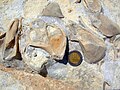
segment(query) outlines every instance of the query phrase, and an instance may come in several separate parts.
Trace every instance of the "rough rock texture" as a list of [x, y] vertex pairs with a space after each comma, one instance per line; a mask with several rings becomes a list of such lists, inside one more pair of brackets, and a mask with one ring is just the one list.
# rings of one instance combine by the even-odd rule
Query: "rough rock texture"
[[66, 65], [65, 65], [58, 63], [54, 64], [48, 67], [50, 68], [46, 69], [48, 70], [48, 76], [52, 78], [59, 79], [72, 85], [76, 87], [77, 89], [78, 90], [102, 90], [103, 86], [103, 77], [101, 73], [99, 72], [98, 71], [97, 65], [92, 65], [92, 66], [89, 64], [83, 61], [81, 65], [77, 67], [74, 67], [69, 64], [69, 63]]
[[102, 3], [103, 11], [106, 17], [107, 15], [109, 18], [110, 19], [114, 22], [118, 24], [120, 26], [119, 22], [120, 23], [119, 13], [120, 15], [120, 8], [119, 10], [120, 6], [119, 4], [118, 6], [119, 1], [117, 0], [111, 0], [113, 1], [107, 0], [103, 0], [101, 1]]
[[105, 51], [106, 49], [104, 41], [98, 37], [95, 36], [87, 31], [83, 30], [80, 30], [79, 33], [79, 37], [78, 37], [81, 47], [82, 45], [82, 49], [85, 59], [83, 59], [89, 63], [95, 63], [101, 60], [102, 60], [102, 59], [105, 55]]
[[120, 56], [120, 35], [116, 36], [116, 37], [114, 41], [115, 53], [115, 59], [118, 60], [119, 60]]
[[9, 69], [4, 67], [0, 65], [0, 82], [1, 80], [0, 85], [0, 90], [44, 90], [42, 89], [47, 90], [57, 90], [55, 89], [60, 90], [75, 90], [75, 88], [70, 86], [69, 84], [64, 83], [60, 81], [54, 80], [50, 78], [45, 78], [36, 74], [32, 74], [26, 73], [22, 71], [18, 71], [13, 69]]
[[85, 3], [87, 8], [90, 9], [91, 12], [100, 12], [101, 11], [101, 7], [100, 0], [84, 0]]
[[38, 0], [32, 1], [34, 0], [29, 0], [27, 1], [25, 0], [24, 11], [24, 16], [27, 18], [35, 18], [39, 15], [42, 15], [42, 12], [45, 7], [48, 3], [47, 0]]
[[[98, 18], [101, 22], [101, 24], [99, 28], [100, 31], [105, 35], [109, 37], [114, 36], [118, 34], [120, 34], [120, 28], [117, 24], [113, 22], [109, 19], [107, 18], [109, 17], [107, 17], [102, 14], [101, 13], [98, 17]], [[108, 24], [108, 22], [109, 22], [109, 23]]]
[[[21, 36], [21, 40], [20, 47], [22, 47], [21, 52], [23, 59], [27, 65], [38, 71], [39, 71], [42, 65], [43, 64], [47, 62], [47, 60], [52, 59], [58, 60], [62, 60], [63, 57], [65, 52], [66, 44], [66, 36], [62, 29], [55, 25], [52, 25], [44, 22], [43, 20], [40, 19], [36, 20], [32, 22], [31, 23], [30, 27], [27, 28], [31, 28], [30, 29], [27, 33], [25, 28], [24, 27], [23, 32], [24, 32], [22, 38]], [[26, 42], [23, 41], [25, 40]]]
[[[10, 89], [21, 90], [43, 90], [44, 88], [47, 90], [54, 90], [58, 89], [69, 90], [103, 90], [104, 88], [109, 89], [120, 89], [120, 70], [119, 72], [120, 64], [120, 40], [119, 36], [120, 32], [120, 4], [119, 6], [120, 0], [0, 0], [0, 63], [6, 67], [10, 67], [15, 68], [13, 69], [0, 69], [0, 90]], [[20, 19], [20, 17], [23, 17], [22, 24], [22, 30], [21, 35], [18, 41], [20, 52], [22, 59], [20, 60], [17, 58], [5, 61], [2, 56], [3, 49], [3, 45], [5, 33], [8, 33], [6, 37], [9, 37], [10, 32], [6, 32], [9, 30], [10, 22], [16, 18]], [[83, 62], [79, 65], [75, 67], [68, 63], [68, 58], [69, 52], [74, 51], [72, 50], [76, 50], [82, 53], [83, 58]], [[45, 78], [41, 77], [40, 75], [47, 77]], [[14, 70], [14, 69], [18, 69], [21, 71]], [[104, 85], [105, 82], [109, 84]]]
[[49, 16], [63, 18], [64, 17], [62, 13], [58, 4], [56, 3], [49, 3], [46, 7], [46, 9], [45, 7], [42, 13], [43, 13], [43, 16]]
[[[78, 41], [80, 46], [81, 46], [82, 51], [84, 56], [84, 60], [88, 62], [89, 63], [96, 63], [101, 60], [102, 60], [102, 59], [105, 55], [106, 46], [105, 45], [104, 40], [95, 35], [90, 32], [89, 31], [89, 30], [81, 28], [81, 27], [74, 23], [70, 23], [68, 26], [70, 31], [69, 38], [70, 40], [74, 42], [74, 41]], [[76, 50], [80, 50], [78, 49], [73, 49]]]

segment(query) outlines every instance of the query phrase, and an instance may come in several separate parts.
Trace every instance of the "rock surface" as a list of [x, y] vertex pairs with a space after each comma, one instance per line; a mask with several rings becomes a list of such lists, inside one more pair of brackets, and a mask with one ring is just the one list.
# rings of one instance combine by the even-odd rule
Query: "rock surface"
[[89, 64], [83, 61], [81, 65], [80, 63], [80, 66], [74, 67], [69, 64], [69, 63], [66, 65], [60, 64], [62, 63], [57, 63], [50, 66], [49, 67], [47, 70], [48, 70], [48, 76], [52, 78], [58, 79], [65, 82], [70, 84], [77, 88], [77, 90], [89, 90], [87, 89], [94, 90], [101, 90], [103, 88], [103, 84], [102, 84], [104, 80], [102, 74], [99, 72], [98, 71], [97, 65], [92, 65], [92, 66]]
[[[99, 29], [102, 33], [108, 37], [110, 37], [114, 36], [118, 34], [120, 34], [120, 27], [109, 19], [107, 18], [109, 17], [107, 17], [102, 14], [101, 13], [98, 17], [101, 22], [101, 24], [99, 28]], [[109, 22], [109, 23], [108, 24], [108, 22]]]
[[[10, 89], [21, 90], [32, 90], [30, 89], [39, 90], [50, 90], [62, 89], [65, 90], [103, 90], [104, 88], [109, 89], [120, 89], [120, 77], [119, 73], [120, 53], [120, 42], [119, 38], [120, 28], [119, 30], [120, 24], [120, 0], [33, 0], [1, 0], [0, 3], [0, 63], [6, 67], [13, 68], [15, 69], [7, 69], [0, 66], [0, 90]], [[22, 30], [21, 35], [18, 41], [19, 45], [20, 54], [22, 55], [22, 59], [17, 58], [10, 60], [3, 60], [2, 55], [2, 47], [4, 40], [5, 34], [9, 29], [9, 23], [16, 18], [20, 19], [20, 17], [23, 17], [22, 24]], [[68, 63], [68, 57], [69, 53], [74, 50], [76, 50], [82, 53], [83, 60], [81, 64], [77, 66], [73, 66]], [[104, 85], [105, 82], [109, 84], [104, 86]], [[40, 75], [44, 76], [45, 78], [41, 77]]]
[[88, 8], [92, 11], [90, 12], [100, 12], [101, 10], [101, 5], [99, 0], [84, 0], [85, 3], [87, 8]]
[[13, 69], [9, 69], [4, 67], [0, 65], [0, 89], [3, 90], [44, 90], [42, 89], [47, 90], [57, 90], [55, 89], [60, 90], [75, 90], [75, 88], [70, 86], [70, 85], [57, 80], [54, 80], [50, 78], [45, 78], [36, 74], [34, 75], [35, 74], [30, 74], [23, 71], [18, 71]]
[[78, 25], [74, 23], [72, 24], [71, 24], [68, 26], [70, 31], [70, 35], [69, 36], [70, 40], [74, 41], [78, 41], [80, 46], [81, 46], [82, 51], [84, 56], [84, 60], [88, 62], [89, 63], [96, 63], [101, 60], [102, 60], [102, 59], [105, 55], [106, 46], [105, 45], [104, 40], [93, 34], [87, 30], [82, 28], [83, 27], [78, 26]]
[[[41, 66], [49, 60], [49, 59], [62, 60], [65, 52], [66, 44], [66, 36], [62, 29], [61, 30], [58, 26], [49, 24], [44, 22], [43, 20], [39, 19], [37, 20], [36, 20], [32, 22], [31, 21], [31, 26], [29, 28], [31, 29], [27, 32], [24, 32], [23, 37], [21, 37], [21, 41], [20, 47], [24, 48], [25, 49], [21, 49], [21, 51], [23, 59], [27, 65], [38, 71], [40, 70]], [[22, 41], [26, 40], [25, 41], [27, 42], [23, 43], [22, 42]], [[23, 31], [26, 31], [24, 28]]]
[[84, 56], [85, 59], [83, 59], [89, 63], [96, 63], [101, 60], [102, 60], [102, 59], [105, 55], [105, 51], [106, 49], [104, 41], [98, 37], [97, 37], [93, 35], [89, 32], [84, 30], [79, 30], [78, 34], [79, 32], [79, 39], [78, 37], [81, 47], [82, 45], [82, 49]]
[[45, 10], [44, 8], [42, 14], [43, 12], [43, 16], [49, 16], [63, 18], [64, 17], [60, 9], [60, 6], [56, 3], [50, 3], [46, 6]]

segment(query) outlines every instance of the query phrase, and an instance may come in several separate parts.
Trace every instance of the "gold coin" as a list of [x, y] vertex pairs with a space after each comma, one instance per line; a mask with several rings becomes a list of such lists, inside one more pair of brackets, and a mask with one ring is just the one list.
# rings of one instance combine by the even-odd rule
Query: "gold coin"
[[69, 58], [69, 63], [74, 66], [81, 64], [82, 60], [82, 56], [80, 52], [76, 51], [72, 51], [71, 53], [70, 51]]

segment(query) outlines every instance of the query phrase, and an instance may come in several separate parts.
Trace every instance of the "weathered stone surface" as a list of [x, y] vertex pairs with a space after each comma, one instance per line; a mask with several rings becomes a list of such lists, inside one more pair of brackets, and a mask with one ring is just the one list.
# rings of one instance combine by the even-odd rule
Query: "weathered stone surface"
[[101, 7], [100, 0], [83, 0], [85, 3], [88, 9], [89, 9], [93, 12], [100, 12], [101, 11]]
[[61, 63], [55, 63], [51, 65], [47, 68], [48, 72], [48, 76], [52, 78], [53, 78], [63, 81], [72, 85], [77, 88], [77, 90], [102, 90], [103, 84], [104, 79], [103, 78], [101, 73], [99, 72], [98, 71], [97, 65], [94, 64], [94, 65], [89, 64], [83, 61], [80, 66], [76, 67], [71, 66], [69, 63], [65, 65]]
[[114, 22], [119, 25], [119, 28], [120, 26], [119, 22], [120, 24], [120, 8], [119, 10], [120, 6], [118, 3], [120, 3], [120, 1], [118, 0], [102, 0], [101, 2], [103, 10], [104, 15], [106, 16]]
[[95, 63], [101, 60], [102, 60], [102, 59], [105, 55], [105, 50], [106, 50], [104, 41], [102, 39], [95, 35], [88, 31], [91, 31], [86, 29], [81, 28], [78, 24], [72, 23], [71, 22], [68, 26], [70, 32], [68, 37], [69, 39], [70, 40], [74, 42], [75, 41], [79, 42], [80, 46], [81, 46], [81, 50], [85, 59], [85, 61], [87, 61], [89, 63]]
[[115, 60], [119, 60], [120, 58], [120, 35], [116, 36], [116, 37], [113, 43], [114, 44], [114, 48]]
[[[114, 36], [118, 34], [120, 34], [120, 28], [117, 24], [112, 21], [106, 16], [102, 14], [101, 13], [98, 17], [98, 18], [101, 22], [101, 24], [99, 28], [98, 28], [105, 36], [109, 37]], [[109, 22], [109, 23], [108, 24], [108, 22]]]
[[[112, 37], [113, 31], [110, 32], [105, 35], [98, 30], [102, 23], [100, 19], [96, 17], [99, 13], [103, 13], [104, 16], [109, 18], [108, 22], [104, 22], [106, 26], [103, 27], [107, 27], [110, 23], [108, 23], [110, 19], [112, 23], [113, 21], [113, 26], [115, 26], [116, 28], [115, 22], [120, 28], [120, 11], [120, 4], [119, 6], [120, 0], [1, 0], [0, 3], [0, 30], [1, 32], [5, 32], [8, 30], [9, 22], [15, 18], [18, 18], [22, 16], [26, 19], [23, 20], [23, 30], [21, 38], [19, 42], [20, 44], [20, 50], [23, 56], [24, 53], [25, 55], [25, 60], [20, 61], [16, 60], [8, 61], [3, 63], [6, 67], [10, 67], [18, 69], [24, 70], [25, 68], [24, 64], [29, 67], [32, 68], [32, 71], [28, 70], [30, 69], [25, 70], [31, 73], [33, 71], [38, 71], [38, 73], [45, 62], [45, 65], [50, 64], [46, 67], [48, 71], [48, 76], [53, 77], [51, 78], [61, 79], [61, 80], [71, 84], [71, 86], [74, 85], [78, 90], [82, 89], [83, 90], [103, 90], [102, 86], [103, 84], [103, 80], [110, 84], [110, 88], [113, 89], [119, 89], [119, 75], [119, 55], [119, 40], [117, 36], [112, 42], [111, 42], [108, 37]], [[99, 72], [98, 66], [95, 64], [90, 64], [83, 61], [81, 65], [76, 67], [70, 66], [67, 62], [67, 55], [71, 50], [77, 50], [83, 53], [79, 44], [78, 39], [77, 32], [78, 34], [79, 29], [78, 27], [79, 26], [80, 26], [86, 30], [91, 33], [91, 34], [94, 39], [89, 40], [89, 38], [84, 39], [86, 47], [90, 46], [89, 50], [95, 52], [95, 48], [91, 50], [91, 48], [95, 47], [96, 49], [102, 46], [105, 46], [95, 41], [96, 37], [99, 38], [103, 39], [104, 37], [105, 43], [108, 38], [108, 41], [106, 45], [107, 49], [105, 53], [105, 58], [102, 60], [104, 60]], [[42, 19], [48, 25], [47, 30], [52, 30], [54, 31], [56, 27], [60, 28], [60, 30], [64, 31], [64, 32], [68, 38], [69, 49], [66, 49], [67, 53], [61, 55], [62, 56], [66, 57], [62, 60], [61, 60], [56, 57], [51, 57], [50, 53], [49, 52], [41, 48], [35, 46], [36, 44], [34, 46], [26, 43], [30, 40], [36, 42], [40, 41], [46, 44], [50, 43], [48, 38], [47, 40], [47, 36], [44, 30], [44, 25], [41, 21], [39, 24], [39, 19]], [[48, 3], [58, 3], [60, 9], [64, 18], [50, 17], [42, 16], [42, 11], [47, 7]], [[69, 30], [66, 26], [69, 25], [69, 20], [73, 21], [73, 22], [77, 23], [78, 26], [76, 26], [71, 29], [73, 30]], [[55, 32], [55, 36], [51, 39], [51, 44], [55, 47], [56, 47], [56, 40], [53, 44], [53, 38], [57, 38], [59, 32]], [[32, 22], [34, 18], [37, 18], [38, 22], [38, 24], [32, 24], [32, 27], [29, 27], [29, 23]], [[55, 48], [54, 47], [54, 55], [60, 55], [58, 52], [59, 51], [64, 49], [58, 48], [61, 49], [57, 51]], [[20, 81], [20, 84], [15, 81], [15, 85], [20, 87], [21, 88], [22, 88], [21, 83]], [[57, 58], [59, 60], [59, 64], [55, 62], [54, 58]], [[40, 84], [34, 89], [39, 88], [40, 88], [41, 84]], [[33, 85], [33, 82], [32, 84], [26, 83], [29, 85], [28, 88], [29, 90], [29, 86]], [[5, 40], [0, 38], [0, 39], [1, 43]], [[105, 64], [105, 69], [101, 70], [101, 69]], [[22, 74], [18, 73], [17, 73], [16, 77]], [[40, 33], [40, 37], [36, 34]], [[35, 82], [39, 82], [38, 78]], [[48, 64], [50, 60], [52, 63]], [[110, 28], [109, 26], [110, 30], [112, 30], [111, 26]], [[49, 32], [49, 33], [51, 37], [51, 32]], [[2, 60], [2, 59], [0, 59], [0, 64]], [[27, 77], [23, 78], [26, 80]], [[14, 81], [12, 78], [11, 82]], [[102, 78], [103, 74], [105, 76]], [[2, 52], [2, 50], [1, 49], [0, 53]], [[93, 43], [94, 41], [97, 43]], [[0, 58], [1, 58], [1, 54], [0, 54]], [[13, 70], [10, 72], [14, 72]], [[116, 34], [113, 35], [116, 36]], [[41, 28], [43, 29], [38, 29]], [[88, 37], [91, 35], [87, 36]]]
[[5, 38], [3, 43], [3, 47], [2, 51], [3, 49], [2, 53], [3, 57], [2, 55], [3, 59], [10, 60], [14, 57], [18, 55], [17, 54], [19, 51], [19, 37], [21, 36], [19, 36], [21, 29], [22, 25], [21, 27], [22, 23], [22, 17], [19, 21], [19, 19], [15, 19], [10, 25], [7, 32], [6, 33]]
[[0, 9], [0, 28], [1, 26], [3, 30], [2, 31], [6, 32], [8, 29], [10, 21], [13, 21], [13, 19], [22, 17], [23, 15], [24, 17], [24, 12], [23, 11], [25, 2], [24, 4], [24, 1], [26, 0], [4, 0], [0, 1], [1, 2]]
[[16, 71], [18, 70], [4, 68], [4, 67], [0, 65], [0, 89], [3, 90], [44, 90], [42, 89], [47, 90], [57, 90], [55, 89], [60, 90], [75, 90], [74, 86], [70, 86], [70, 85], [54, 79], [49, 78], [45, 78], [37, 74], [30, 74], [23, 71]]
[[[54, 57], [55, 56], [56, 58], [54, 59], [62, 59], [65, 51], [66, 43], [66, 36], [62, 29], [61, 30], [58, 26], [54, 25], [50, 25], [44, 22], [44, 23], [42, 21], [42, 24], [44, 24], [42, 28], [39, 28], [39, 31], [37, 28], [35, 31], [34, 27], [32, 31], [30, 31], [30, 36], [29, 34], [30, 40], [28, 40], [28, 44], [32, 46], [35, 46], [43, 49], [47, 51], [50, 55]], [[36, 21], [35, 22], [36, 24]]]
[[[103, 60], [104, 60], [104, 62], [101, 67], [101, 71], [102, 71], [104, 77], [104, 81], [108, 83], [110, 86], [106, 85], [105, 89], [106, 87], [106, 90], [109, 86], [109, 89], [119, 89], [120, 87], [119, 83], [118, 85], [119, 80], [119, 76], [118, 73], [120, 73], [118, 69], [116, 69], [120, 67], [120, 60], [119, 62], [120, 59], [117, 57], [115, 56], [119, 55], [115, 53], [115, 49], [116, 50], [118, 49], [113, 45], [115, 44], [111, 43], [109, 39], [107, 39], [105, 40], [106, 46], [106, 54]], [[117, 41], [118, 36], [116, 39]]]
[[32, 1], [34, 0], [29, 0], [25, 3], [24, 8], [24, 16], [27, 18], [35, 18], [39, 15], [42, 15], [42, 12], [45, 7], [48, 3], [47, 0], [38, 0]]
[[45, 16], [49, 16], [63, 18], [64, 17], [62, 13], [59, 5], [57, 4], [59, 3], [56, 3], [52, 2], [48, 4], [43, 10], [42, 15]]
[[84, 30], [85, 29], [80, 29], [82, 30], [79, 30], [78, 34], [79, 36], [78, 37], [80, 44], [82, 48], [83, 54], [85, 58], [85, 62], [86, 61], [89, 63], [95, 63], [101, 60], [102, 60], [102, 59], [105, 55], [105, 50], [106, 50], [104, 41], [98, 37], [94, 35], [89, 32]]
[[[21, 49], [21, 51], [23, 59], [27, 65], [31, 67], [35, 70], [40, 71], [42, 67], [41, 67], [45, 62], [46, 64], [47, 60], [51, 58], [51, 59], [62, 60], [63, 57], [65, 52], [66, 44], [66, 38], [65, 34], [62, 29], [61, 29], [57, 26], [48, 24], [43, 21], [44, 20], [39, 19], [34, 21], [31, 24], [31, 30], [27, 31], [29, 32], [24, 32], [24, 35], [21, 37], [20, 48], [24, 48], [25, 49]], [[25, 31], [24, 29], [23, 31]], [[24, 42], [26, 43], [23, 43]]]
[[17, 80], [10, 74], [6, 72], [2, 71], [0, 71], [0, 89], [3, 90], [25, 90], [25, 87]]
[[117, 83], [120, 83], [120, 75], [119, 77], [120, 73], [120, 70], [119, 72], [120, 67], [120, 63], [119, 60], [116, 64], [115, 62], [113, 66], [115, 66], [115, 69], [113, 69], [114, 73], [113, 77], [112, 88], [115, 89], [120, 89], [120, 85]]

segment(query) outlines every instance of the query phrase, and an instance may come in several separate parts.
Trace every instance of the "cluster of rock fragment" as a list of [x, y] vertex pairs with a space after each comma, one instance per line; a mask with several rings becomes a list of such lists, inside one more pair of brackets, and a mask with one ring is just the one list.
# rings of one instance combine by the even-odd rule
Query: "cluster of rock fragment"
[[[42, 64], [46, 63], [49, 59], [56, 60], [63, 60], [65, 53], [67, 42], [67, 37], [69, 41], [77, 41], [81, 47], [84, 58], [85, 61], [91, 64], [92, 63], [96, 63], [101, 60], [102, 60], [105, 55], [106, 48], [105, 44], [104, 39], [100, 38], [99, 36], [95, 35], [89, 31], [91, 29], [88, 29], [84, 28], [77, 24], [73, 22], [68, 25], [68, 31], [70, 32], [69, 36], [64, 29], [59, 26], [55, 24], [51, 24], [39, 18], [30, 23], [30, 27], [29, 25], [30, 30], [26, 30], [21, 28], [22, 23], [22, 19], [18, 20], [19, 19], [14, 20], [10, 26], [8, 31], [5, 33], [0, 35], [0, 41], [1, 47], [3, 51], [2, 52], [3, 59], [8, 60], [18, 57], [17, 53], [20, 53], [22, 58], [27, 65], [36, 70], [40, 70]], [[120, 29], [118, 25], [117, 25], [113, 22], [101, 12], [101, 6], [99, 0], [93, 0], [93, 3], [88, 0], [83, 0], [86, 5], [86, 8], [94, 15], [95, 15], [97, 21], [91, 20], [92, 25], [100, 31], [105, 36], [110, 38], [117, 35], [118, 34], [120, 34]], [[42, 16], [47, 17], [60, 18], [64, 18], [64, 15], [63, 15], [59, 5], [56, 3], [51, 2], [44, 8]], [[119, 47], [118, 43], [116, 44], [115, 42], [116, 47]], [[120, 39], [119, 38], [114, 41], [120, 41]], [[19, 34], [22, 32], [21, 36]]]

